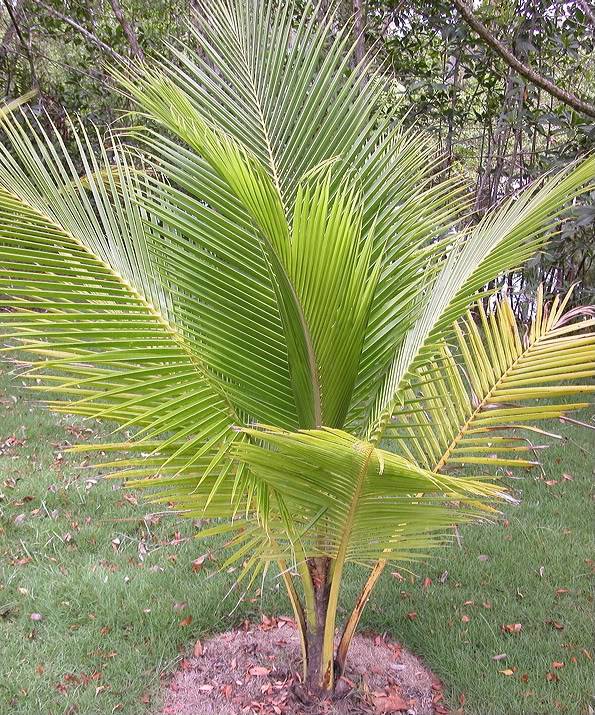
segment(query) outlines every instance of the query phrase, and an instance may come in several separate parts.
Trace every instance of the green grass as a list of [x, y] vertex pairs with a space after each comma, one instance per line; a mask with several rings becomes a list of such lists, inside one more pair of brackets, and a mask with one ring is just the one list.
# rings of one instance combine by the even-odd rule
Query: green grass
[[[145, 520], [155, 510], [113, 482], [101, 480], [76, 457], [63, 454], [66, 442], [100, 439], [107, 427], [58, 416], [27, 402], [24, 391], [5, 375], [0, 377], [0, 445], [12, 436], [25, 442], [6, 448], [0, 458], [0, 713], [43, 715], [158, 712], [160, 679], [199, 638], [265, 612], [287, 613], [290, 609], [275, 577], [266, 580], [262, 596], [253, 594], [238, 605], [235, 592], [226, 597], [235, 575], [218, 572], [221, 560], [206, 560], [201, 570], [194, 573], [191, 562], [208, 548], [191, 538], [196, 527], [165, 514]], [[592, 515], [590, 485], [593, 474], [593, 432], [556, 424], [570, 440], [549, 449], [543, 459], [546, 476], [559, 482], [547, 487], [539, 470], [523, 473], [512, 483], [522, 498], [521, 506], [507, 508], [507, 525], [469, 527], [461, 530], [461, 546], [440, 552], [433, 562], [416, 566], [416, 578], [399, 567], [403, 581], [386, 573], [365, 614], [361, 627], [390, 634], [417, 652], [444, 681], [451, 707], [459, 708], [463, 693], [465, 715], [538, 715], [586, 713], [592, 681], [591, 634]], [[344, 594], [345, 606], [353, 601], [363, 573], [352, 568], [352, 579]], [[522, 623], [520, 634], [501, 634], [501, 624]], [[507, 659], [495, 662], [491, 656], [504, 653]], [[33, 613], [41, 613], [42, 621], [30, 620]], [[572, 475], [572, 481], [561, 480], [562, 472]], [[498, 672], [514, 668], [512, 677]], [[554, 660], [566, 664], [553, 670]], [[423, 589], [426, 576], [433, 584]], [[547, 680], [550, 671], [559, 679]]]

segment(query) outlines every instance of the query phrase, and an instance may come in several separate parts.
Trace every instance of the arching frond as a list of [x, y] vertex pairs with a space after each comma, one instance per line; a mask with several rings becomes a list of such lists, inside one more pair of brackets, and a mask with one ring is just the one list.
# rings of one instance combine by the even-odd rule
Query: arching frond
[[[210, 207], [236, 221], [237, 211], [213, 191], [212, 165], [205, 168], [203, 143], [194, 141], [188, 129], [198, 121], [223, 132], [256, 159], [268, 174], [290, 223], [299, 186], [318, 171], [331, 166], [331, 196], [348, 182], [360, 196], [362, 236], [371, 236], [373, 264], [381, 257], [381, 278], [373, 294], [349, 419], [351, 425], [361, 423], [373, 389], [389, 368], [391, 359], [413, 321], [428, 280], [424, 270], [429, 262], [436, 267], [445, 246], [435, 241], [443, 236], [466, 206], [460, 191], [450, 181], [436, 182], [437, 162], [432, 144], [413, 130], [406, 130], [378, 111], [383, 85], [370, 65], [365, 73], [349, 71], [351, 52], [349, 27], [338, 29], [331, 14], [322, 22], [313, 4], [308, 4], [298, 30], [293, 30], [290, 6], [280, 8], [273, 2], [220, 0], [201, 9], [192, 30], [201, 49], [200, 55], [179, 43], [170, 48], [176, 60], [141, 66], [132, 78], [124, 73], [117, 74], [119, 81], [151, 119], [156, 119], [195, 150], [188, 152], [166, 137], [145, 132], [135, 136], [151, 153], [155, 166]], [[314, 370], [302, 377], [316, 378]]]
[[[306, 556], [328, 556], [341, 562], [382, 558], [404, 560], [420, 558], [431, 545], [449, 539], [449, 527], [459, 519], [466, 521], [489, 512], [477, 509], [477, 499], [495, 499], [503, 496], [500, 485], [472, 478], [455, 478], [434, 474], [391, 452], [381, 450], [341, 430], [326, 429], [291, 433], [266, 427], [244, 431], [252, 438], [236, 448], [237, 457], [248, 466], [253, 474], [283, 495]], [[279, 544], [288, 541], [282, 532], [274, 536]], [[453, 501], [460, 501], [461, 509], [453, 509]]]
[[420, 314], [395, 355], [391, 365], [382, 382], [368, 420], [368, 433], [375, 439], [380, 437], [400, 402], [403, 383], [415, 370], [436, 356], [440, 344], [451, 332], [453, 322], [460, 318], [477, 298], [478, 291], [501, 274], [519, 266], [535, 253], [546, 242], [554, 220], [569, 199], [584, 190], [585, 183], [593, 180], [595, 173], [595, 158], [590, 158], [578, 165], [562, 171], [546, 180], [543, 186], [531, 187], [508, 201], [503, 206], [488, 213], [480, 223], [453, 248], [424, 298]]

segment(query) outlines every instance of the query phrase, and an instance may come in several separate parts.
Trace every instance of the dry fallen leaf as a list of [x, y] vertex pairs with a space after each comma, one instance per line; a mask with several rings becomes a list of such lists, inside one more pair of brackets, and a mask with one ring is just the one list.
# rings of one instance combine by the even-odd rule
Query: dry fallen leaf
[[406, 614], [407, 618], [412, 621], [416, 619], [417, 617], [417, 613], [415, 612], [410, 612]]
[[179, 625], [183, 627], [188, 626], [192, 623], [193, 618], [192, 615], [190, 615], [184, 618], [185, 619], [180, 620]]
[[262, 666], [252, 666], [248, 671], [249, 674], [254, 677], [266, 676], [270, 673], [270, 669]]
[[552, 663], [552, 667], [555, 669], [559, 669], [565, 666], [565, 663], [563, 662], [557, 661], [553, 661]]
[[492, 657], [492, 660], [495, 661], [499, 661], [503, 660], [507, 657], [506, 653], [501, 653], [503, 654], [498, 654]]
[[510, 668], [506, 669], [497, 671], [506, 676], [510, 676], [514, 675], [514, 670]]
[[200, 571], [202, 568], [205, 561], [207, 557], [207, 554], [205, 554], [201, 556], [192, 561], [192, 571], [196, 573]]
[[392, 688], [386, 693], [374, 693], [373, 698], [375, 713], [380, 714], [401, 712], [409, 710], [410, 704], [409, 702], [404, 700], [396, 688]]
[[193, 649], [193, 653], [195, 657], [199, 657], [203, 655], [204, 650], [202, 644], [200, 640], [197, 640], [195, 644]]
[[471, 618], [467, 615], [466, 614], [462, 616], [461, 620], [463, 623], [467, 623], [470, 622]]
[[514, 634], [519, 633], [522, 629], [522, 624], [518, 623], [511, 624], [506, 624], [501, 626], [501, 631], [504, 633]]

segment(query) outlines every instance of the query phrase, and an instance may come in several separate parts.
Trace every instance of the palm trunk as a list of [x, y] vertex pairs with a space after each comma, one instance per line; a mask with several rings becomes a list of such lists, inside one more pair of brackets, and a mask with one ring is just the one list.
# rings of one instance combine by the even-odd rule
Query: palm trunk
[[[302, 573], [302, 578], [307, 577], [312, 592], [304, 610], [297, 609], [303, 616], [297, 619], [302, 643], [305, 696], [315, 699], [330, 695], [334, 691], [337, 680], [343, 675], [348, 651], [362, 614], [370, 595], [386, 565], [386, 561], [379, 561], [372, 570], [352, 611], [346, 622], [337, 649], [334, 648], [334, 642], [337, 604], [332, 592], [338, 588], [337, 584], [331, 589], [333, 574], [340, 578], [340, 574], [334, 574], [336, 562], [325, 557], [307, 559], [307, 573]], [[294, 609], [297, 594], [294, 590], [290, 595]]]

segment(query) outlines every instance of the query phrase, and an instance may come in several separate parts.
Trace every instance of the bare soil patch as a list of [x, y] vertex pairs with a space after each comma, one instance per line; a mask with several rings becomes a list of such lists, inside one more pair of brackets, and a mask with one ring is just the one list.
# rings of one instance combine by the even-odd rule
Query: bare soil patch
[[182, 660], [179, 670], [172, 677], [167, 687], [162, 715], [378, 715], [391, 713], [415, 715], [438, 715], [449, 712], [443, 705], [442, 685], [419, 659], [399, 644], [378, 636], [362, 634], [354, 636], [346, 673], [339, 687], [343, 697], [306, 705], [299, 698], [301, 665], [298, 633], [291, 618], [264, 618], [261, 624], [245, 623], [242, 628], [220, 634], [202, 643], [196, 643], [191, 656]]

